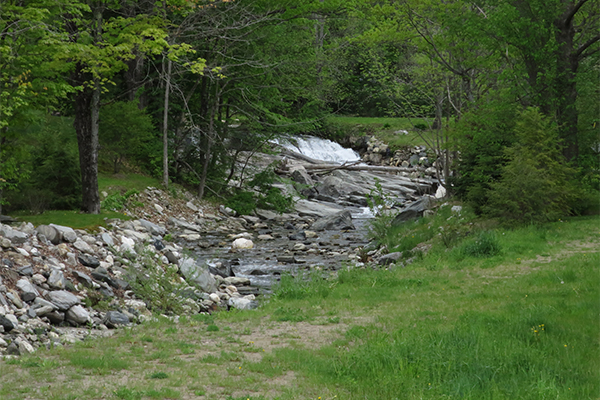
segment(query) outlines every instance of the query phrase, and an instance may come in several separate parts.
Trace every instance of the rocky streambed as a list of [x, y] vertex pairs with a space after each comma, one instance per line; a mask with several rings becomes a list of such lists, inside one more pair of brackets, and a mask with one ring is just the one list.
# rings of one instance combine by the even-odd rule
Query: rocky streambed
[[[367, 244], [366, 227], [369, 216], [366, 207], [366, 197], [377, 185], [385, 191], [390, 207], [420, 213], [427, 207], [418, 206], [435, 190], [435, 183], [422, 167], [414, 167], [414, 171], [389, 171], [347, 170], [343, 164], [325, 164], [321, 161], [289, 152], [279, 158], [279, 172], [290, 178], [277, 186], [295, 198], [294, 211], [284, 214], [259, 209], [252, 216], [239, 216], [225, 206], [218, 209], [197, 202], [189, 193], [173, 198], [160, 189], [149, 188], [135, 197], [135, 203], [144, 205], [126, 211], [136, 217], [131, 221], [111, 220], [95, 233], [56, 225], [34, 227], [30, 224], [0, 225], [0, 355], [16, 355], [33, 352], [37, 348], [63, 345], [91, 336], [110, 335], [113, 328], [143, 322], [161, 307], [144, 289], [150, 288], [157, 293], [163, 291], [179, 313], [211, 312], [231, 308], [250, 309], [258, 306], [258, 301], [284, 273], [299, 274], [303, 271], [314, 269], [335, 271], [343, 267], [361, 266], [366, 253], [363, 247]], [[259, 167], [262, 162], [272, 163], [272, 156], [256, 156], [251, 165]], [[369, 254], [375, 263], [380, 254], [374, 249]], [[178, 318], [174, 310], [168, 317]]]

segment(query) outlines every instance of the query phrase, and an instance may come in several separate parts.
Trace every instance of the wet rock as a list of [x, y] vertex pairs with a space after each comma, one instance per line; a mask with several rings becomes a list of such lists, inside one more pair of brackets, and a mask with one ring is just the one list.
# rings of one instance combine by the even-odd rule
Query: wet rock
[[311, 229], [315, 231], [332, 230], [342, 230], [355, 229], [355, 228], [352, 222], [352, 217], [350, 211], [345, 210], [335, 214], [331, 216], [325, 217], [318, 220], [312, 225]]

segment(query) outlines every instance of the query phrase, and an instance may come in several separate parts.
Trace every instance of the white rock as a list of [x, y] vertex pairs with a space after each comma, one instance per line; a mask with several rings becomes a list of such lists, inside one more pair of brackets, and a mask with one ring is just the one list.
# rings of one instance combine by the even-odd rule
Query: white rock
[[21, 340], [19, 344], [19, 350], [21, 355], [30, 354], [35, 352], [35, 350], [32, 345], [25, 340]]
[[163, 207], [159, 206], [161, 205], [155, 204], [154, 205], [155, 210], [159, 213], [162, 213], [164, 211]]
[[257, 239], [259, 240], [266, 241], [270, 240], [274, 240], [274, 237], [270, 235], [266, 234], [260, 234], [262, 235], [258, 235]]
[[220, 301], [220, 297], [219, 295], [215, 293], [211, 293], [210, 295], [209, 293], [209, 299], [215, 303], [219, 303]]
[[232, 249], [236, 250], [247, 249], [251, 249], [255, 246], [251, 240], [243, 238], [239, 238], [235, 240], [234, 240], [232, 244]]
[[16, 250], [22, 255], [26, 257], [29, 257], [30, 255], [30, 253], [26, 250], [23, 248], [17, 248]]
[[5, 340], [0, 337], [0, 347], [4, 347], [4, 348], [8, 347], [8, 344]]
[[255, 308], [256, 308], [256, 304], [251, 300], [243, 298], [237, 298], [233, 297], [228, 300], [228, 305], [237, 309], [244, 310], [249, 310]]
[[65, 316], [66, 320], [74, 323], [79, 325], [84, 324], [91, 320], [90, 316], [87, 310], [83, 307], [79, 305], [74, 305], [67, 311]]
[[78, 239], [72, 245], [78, 250], [82, 252], [90, 254], [94, 254], [94, 251], [92, 247], [86, 242], [80, 238], [76, 238]]
[[188, 208], [195, 212], [198, 212], [199, 210], [193, 203], [189, 202], [187, 202], [186, 205]]
[[252, 239], [253, 235], [248, 232], [241, 232], [243, 233], [235, 234], [231, 234], [227, 236], [231, 239], [245, 238], [246, 239]]

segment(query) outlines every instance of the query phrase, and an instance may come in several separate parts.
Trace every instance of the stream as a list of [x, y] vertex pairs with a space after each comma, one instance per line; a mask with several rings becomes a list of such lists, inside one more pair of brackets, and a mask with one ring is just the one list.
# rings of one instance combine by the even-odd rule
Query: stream
[[[290, 185], [276, 185], [285, 192], [295, 196], [295, 211], [280, 215], [267, 211], [257, 211], [258, 217], [245, 217], [243, 229], [234, 232], [217, 229], [203, 233], [202, 244], [192, 249], [198, 262], [210, 266], [214, 274], [217, 270], [223, 276], [235, 276], [249, 279], [253, 287], [265, 293], [285, 273], [297, 274], [305, 270], [318, 269], [335, 271], [351, 263], [359, 263], [359, 250], [368, 243], [368, 222], [373, 217], [366, 205], [366, 196], [375, 186], [378, 180], [394, 206], [399, 207], [406, 202], [418, 199], [422, 191], [427, 189], [427, 183], [412, 181], [404, 176], [382, 173], [336, 170], [326, 174], [310, 174], [314, 187], [309, 198], [301, 198]], [[287, 149], [285, 159], [298, 152], [299, 159], [290, 161], [293, 169], [301, 169], [307, 159], [339, 165], [361, 160], [359, 154], [330, 141], [312, 137], [307, 137], [289, 142], [277, 142]], [[355, 229], [312, 231], [311, 227], [315, 220], [332, 215], [345, 210], [350, 211]], [[238, 236], [253, 240], [253, 249], [232, 250], [232, 243]]]

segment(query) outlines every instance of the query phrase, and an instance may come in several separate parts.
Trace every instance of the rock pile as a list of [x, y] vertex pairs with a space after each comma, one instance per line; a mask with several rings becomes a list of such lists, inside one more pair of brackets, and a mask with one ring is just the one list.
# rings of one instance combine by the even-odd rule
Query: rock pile
[[[175, 236], [187, 238], [199, 229], [198, 224], [165, 215], [165, 203], [157, 198], [157, 202], [150, 202], [149, 208], [168, 222], [159, 224], [143, 218], [128, 221], [114, 220], [107, 221], [109, 229], [100, 227], [98, 232], [92, 233], [52, 224], [35, 227], [28, 222], [15, 227], [0, 223], [0, 354], [15, 355], [31, 352], [41, 346], [49, 347], [80, 340], [89, 335], [96, 336], [112, 334], [110, 329], [139, 322], [151, 317], [152, 299], [137, 293], [138, 287], [151, 285], [165, 275], [174, 279], [175, 293], [169, 293], [180, 306], [180, 312], [197, 313], [232, 307], [247, 309], [256, 307], [255, 295], [250, 292], [248, 279], [216, 276], [184, 254], [182, 246], [165, 240]], [[200, 219], [205, 213], [190, 202], [187, 215], [197, 215], [196, 221], [208, 226], [220, 217]], [[157, 189], [149, 189], [150, 194]], [[167, 227], [174, 230], [170, 234]]]

